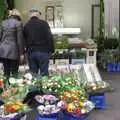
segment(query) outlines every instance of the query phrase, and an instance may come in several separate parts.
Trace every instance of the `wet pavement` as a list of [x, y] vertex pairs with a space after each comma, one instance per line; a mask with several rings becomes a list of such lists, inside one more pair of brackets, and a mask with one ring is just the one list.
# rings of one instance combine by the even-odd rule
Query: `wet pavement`
[[110, 73], [106, 72], [100, 72], [101, 75], [103, 80], [104, 80], [110, 83], [111, 85], [111, 86], [115, 89], [111, 92], [106, 93], [106, 109], [104, 110], [94, 110], [89, 117], [89, 119], [87, 120], [120, 120], [120, 73], [114, 73], [108, 72]]

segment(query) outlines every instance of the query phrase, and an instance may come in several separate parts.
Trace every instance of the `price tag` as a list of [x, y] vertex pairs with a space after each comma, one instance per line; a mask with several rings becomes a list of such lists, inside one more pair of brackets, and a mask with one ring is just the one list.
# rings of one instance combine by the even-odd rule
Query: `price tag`
[[63, 54], [63, 51], [59, 51], [59, 54]]

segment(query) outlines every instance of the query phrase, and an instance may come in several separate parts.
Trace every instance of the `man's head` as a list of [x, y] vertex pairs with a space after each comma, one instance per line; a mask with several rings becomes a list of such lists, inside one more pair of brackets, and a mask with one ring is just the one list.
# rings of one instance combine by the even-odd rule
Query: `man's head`
[[41, 12], [37, 9], [30, 9], [29, 12], [30, 19], [32, 17], [38, 17], [39, 18], [41, 14]]

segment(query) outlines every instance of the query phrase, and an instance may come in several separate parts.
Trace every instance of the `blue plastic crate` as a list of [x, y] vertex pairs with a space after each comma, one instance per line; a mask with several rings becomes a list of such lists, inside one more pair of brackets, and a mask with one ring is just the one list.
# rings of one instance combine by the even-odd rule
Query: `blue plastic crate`
[[54, 115], [45, 116], [41, 116], [39, 115], [36, 120], [59, 120], [57, 119], [62, 120], [86, 120], [87, 119], [89, 114], [85, 114], [77, 117], [75, 117], [71, 114], [65, 111], [61, 111], [60, 113], [54, 116]]
[[54, 114], [50, 115], [45, 115], [41, 116], [43, 115], [38, 115], [36, 119], [37, 120], [57, 120], [58, 116], [58, 114]]
[[120, 73], [120, 63], [117, 63], [117, 69], [116, 67], [118, 73], [119, 71]]
[[106, 67], [107, 67], [107, 71], [110, 72], [120, 72], [120, 63], [108, 63]]
[[79, 115], [81, 116], [76, 117], [69, 113], [64, 111], [63, 114], [63, 118], [62, 116], [61, 120], [86, 120], [87, 119], [89, 114]]
[[107, 66], [107, 71], [110, 72], [116, 72], [117, 68], [117, 64], [115, 63], [108, 63]]
[[109, 63], [106, 65], [107, 69], [108, 72], [112, 72], [113, 68], [113, 64]]
[[89, 100], [93, 102], [95, 104], [95, 108], [98, 109], [105, 109], [106, 107], [105, 94], [106, 93], [96, 93], [98, 94], [90, 95], [89, 96]]

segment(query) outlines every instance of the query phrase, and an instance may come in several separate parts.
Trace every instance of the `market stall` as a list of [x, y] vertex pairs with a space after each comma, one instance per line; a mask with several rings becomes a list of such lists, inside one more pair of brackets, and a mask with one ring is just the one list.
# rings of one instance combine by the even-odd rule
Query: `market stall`
[[[0, 115], [3, 118], [10, 118], [10, 120], [15, 119], [17, 117], [21, 117], [23, 116], [32, 109], [31, 104], [29, 103], [33, 102], [36, 104], [32, 105], [37, 109], [39, 114], [36, 118], [36, 120], [56, 120], [59, 118], [57, 117], [62, 117], [66, 120], [78, 120], [76, 119], [84, 120], [91, 112], [94, 108], [98, 108], [98, 107], [97, 104], [98, 104], [100, 108], [106, 108], [104, 104], [99, 104], [95, 101], [96, 95], [100, 96], [101, 93], [105, 93], [106, 89], [108, 89], [109, 86], [110, 85], [102, 80], [96, 67], [94, 64], [84, 64], [82, 65], [64, 65], [60, 66], [56, 65], [52, 66], [49, 70], [50, 76], [46, 76], [42, 77], [38, 76], [37, 77], [33, 77], [30, 73], [20, 76], [20, 78], [11, 78], [9, 79], [10, 85], [6, 90], [5, 86], [4, 88], [5, 84], [4, 82], [5, 78], [1, 76], [0, 86], [1, 88], [1, 100], [3, 103], [1, 104]], [[102, 102], [106, 103], [104, 98], [104, 102], [103, 99], [99, 99], [98, 100], [99, 96], [96, 100]], [[92, 96], [90, 95], [94, 95], [94, 97]]]

